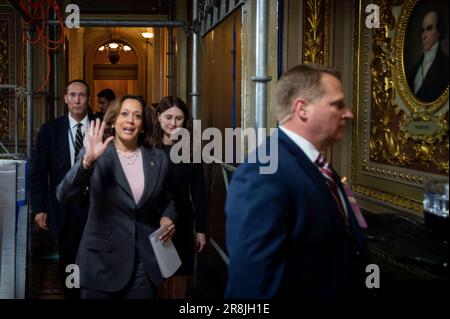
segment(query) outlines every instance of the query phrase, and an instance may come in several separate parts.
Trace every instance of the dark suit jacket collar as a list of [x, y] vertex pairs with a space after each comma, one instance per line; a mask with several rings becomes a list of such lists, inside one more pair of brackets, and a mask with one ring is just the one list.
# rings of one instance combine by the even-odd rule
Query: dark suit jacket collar
[[[62, 153], [64, 157], [62, 159], [67, 170], [69, 170], [71, 166], [70, 152], [70, 148], [69, 143], [71, 143], [69, 136], [70, 121], [69, 120], [68, 114], [66, 114], [56, 119], [56, 130], [55, 134], [62, 134], [60, 141], [62, 141], [62, 145], [57, 145], [57, 147], [62, 149], [65, 151]], [[88, 122], [95, 119], [93, 116], [88, 115]]]
[[285, 133], [278, 129], [279, 148], [284, 147], [297, 159], [297, 161], [307, 175], [313, 180], [314, 184], [318, 187], [321, 194], [323, 194], [323, 198], [329, 208], [330, 207], [329, 211], [334, 221], [342, 227], [338, 228], [344, 236], [350, 240], [355, 240], [359, 247], [363, 247], [365, 252], [366, 250], [362, 234], [359, 229], [360, 228], [347, 197], [339, 176], [335, 171], [334, 174], [334, 179], [338, 187], [344, 195], [344, 203], [346, 206], [348, 213], [348, 219], [353, 239], [346, 235], [345, 226], [342, 220], [337, 213], [338, 207], [330, 192], [325, 180], [318, 168], [306, 155], [297, 144], [294, 143]]
[[[305, 173], [309, 176], [314, 183], [319, 188], [319, 192], [323, 195], [324, 200], [330, 208], [331, 216], [337, 223], [345, 227], [341, 219], [337, 213], [335, 213], [338, 209], [337, 205], [331, 194], [325, 179], [318, 168], [307, 156], [296, 143], [295, 143], [282, 131], [278, 129], [280, 147], [284, 147], [295, 157]], [[345, 192], [339, 179], [338, 173], [334, 172], [334, 178], [341, 191], [345, 194]], [[353, 215], [350, 204], [345, 199], [345, 203], [349, 216], [353, 217]]]
[[154, 194], [154, 190], [158, 181], [160, 177], [159, 175], [161, 171], [160, 165], [163, 164], [158, 160], [157, 160], [155, 152], [153, 148], [149, 148], [147, 147], [141, 146], [143, 164], [145, 181], [145, 185], [143, 194], [138, 204], [138, 209], [140, 209], [149, 201], [150, 197]]
[[299, 164], [308, 175], [314, 182], [317, 186], [321, 188], [321, 191], [328, 193], [327, 185], [324, 178], [317, 167], [307, 156], [298, 145], [287, 136], [282, 130], [278, 130], [280, 147], [282, 145], [294, 156], [295, 156]]
[[[144, 179], [144, 190], [141, 198], [137, 204], [138, 210], [142, 208], [148, 201], [153, 193], [159, 177], [161, 163], [156, 158], [154, 149], [142, 146], [140, 148], [142, 156]], [[130, 185], [123, 169], [114, 143], [110, 143], [105, 152], [104, 156], [110, 159], [113, 170], [113, 176], [116, 181], [124, 190], [134, 205], [135, 204]]]
[[55, 145], [56, 147], [61, 149], [65, 151], [61, 153], [63, 156], [62, 160], [67, 171], [68, 170], [69, 170], [71, 166], [70, 153], [70, 147], [69, 145], [70, 141], [68, 136], [69, 132], [69, 119], [67, 115], [64, 115], [56, 120], [56, 128], [54, 133], [57, 134], [61, 134], [60, 139], [56, 139], [60, 141], [61, 141], [59, 145]]
[[[297, 158], [299, 163], [309, 175], [311, 178], [317, 182], [320, 181], [325, 181], [321, 173], [316, 164], [312, 162], [309, 158], [298, 145], [287, 136], [282, 130], [278, 130], [279, 138], [280, 143], [284, 145], [288, 150], [291, 153]], [[333, 169], [334, 177], [337, 184], [342, 188], [342, 184], [341, 184], [339, 175]], [[328, 187], [326, 184], [325, 182], [325, 186]]]
[[[67, 122], [67, 127], [69, 127], [69, 117], [68, 113], [64, 115], [58, 118], [60, 118], [60, 119]], [[93, 115], [89, 114], [86, 116], [88, 116], [88, 120], [89, 122], [96, 119], [97, 118]]]

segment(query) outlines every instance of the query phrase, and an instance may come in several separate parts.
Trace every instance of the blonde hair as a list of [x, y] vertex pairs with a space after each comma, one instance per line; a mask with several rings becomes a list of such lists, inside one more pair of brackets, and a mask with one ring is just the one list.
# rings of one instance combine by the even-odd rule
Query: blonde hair
[[323, 74], [330, 74], [340, 80], [340, 73], [335, 69], [320, 65], [312, 64], [301, 64], [291, 68], [284, 73], [277, 84], [276, 96], [277, 106], [276, 114], [279, 125], [289, 120], [292, 115], [293, 100], [298, 97], [311, 101], [322, 96], [325, 92], [321, 81]]

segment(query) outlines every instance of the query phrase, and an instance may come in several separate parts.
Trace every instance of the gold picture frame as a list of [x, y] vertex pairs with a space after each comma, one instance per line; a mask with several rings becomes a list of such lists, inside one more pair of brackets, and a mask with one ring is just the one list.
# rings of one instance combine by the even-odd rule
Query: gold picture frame
[[448, 148], [448, 86], [437, 98], [430, 102], [422, 101], [415, 96], [407, 81], [405, 62], [408, 58], [405, 54], [405, 44], [411, 23], [419, 20], [420, 8], [438, 0], [378, 0], [380, 27], [371, 29], [365, 25], [366, 14], [365, 9], [373, 1], [361, 0], [355, 5], [355, 31], [353, 93], [353, 102], [356, 120], [352, 133], [352, 153], [351, 182], [353, 190], [366, 196], [401, 207], [418, 214], [422, 213], [423, 186], [425, 181], [430, 178], [441, 177], [449, 173]]
[[[394, 63], [395, 69], [395, 74], [394, 78], [397, 90], [405, 102], [408, 108], [413, 112], [417, 112], [424, 109], [428, 109], [431, 114], [439, 110], [449, 98], [448, 73], [442, 69], [440, 74], [436, 72], [435, 76], [445, 75], [447, 78], [445, 89], [438, 94], [427, 101], [422, 100], [416, 96], [411, 84], [414, 75], [411, 69], [414, 69], [413, 64], [417, 64], [418, 60], [423, 56], [422, 51], [416, 43], [420, 43], [421, 29], [422, 20], [426, 12], [432, 8], [435, 10], [439, 10], [436, 5], [432, 3], [437, 1], [411, 0], [404, 3], [396, 28], [394, 39], [395, 45], [395, 58], [398, 63]], [[448, 2], [438, 2], [441, 6], [445, 7], [442, 12], [443, 17], [448, 21]], [[438, 54], [442, 47], [445, 43], [441, 39], [438, 49]], [[445, 52], [448, 66], [448, 37], [447, 40], [447, 52]], [[411, 57], [411, 52], [415, 52], [417, 56]]]

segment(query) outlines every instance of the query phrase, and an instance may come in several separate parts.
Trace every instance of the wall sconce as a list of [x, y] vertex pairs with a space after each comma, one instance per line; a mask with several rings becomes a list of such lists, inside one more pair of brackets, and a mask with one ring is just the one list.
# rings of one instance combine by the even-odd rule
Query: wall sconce
[[105, 52], [108, 56], [109, 61], [113, 64], [116, 64], [120, 59], [120, 54], [121, 52], [128, 53], [132, 51], [131, 47], [123, 43], [116, 41], [112, 41], [100, 47], [98, 50], [101, 53]]
[[142, 37], [144, 37], [146, 41], [145, 42], [151, 46], [152, 46], [152, 42], [151, 44], [150, 39], [154, 37], [154, 34], [151, 32], [145, 32], [141, 33], [142, 35]]

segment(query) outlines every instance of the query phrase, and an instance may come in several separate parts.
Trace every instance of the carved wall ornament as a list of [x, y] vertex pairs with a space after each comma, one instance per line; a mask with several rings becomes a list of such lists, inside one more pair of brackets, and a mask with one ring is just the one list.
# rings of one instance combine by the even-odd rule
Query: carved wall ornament
[[329, 5], [330, 7], [329, 0], [305, 0], [303, 8], [303, 62], [308, 63], [323, 64], [327, 65], [329, 61]]
[[[423, 184], [428, 178], [438, 175], [448, 175], [449, 169], [448, 152], [449, 148], [448, 127], [448, 86], [433, 102], [424, 102], [415, 97], [407, 82], [405, 68], [404, 45], [411, 15], [420, 15], [415, 8], [429, 1], [410, 0], [393, 2], [388, 0], [379, 0], [381, 29], [366, 29], [364, 22], [365, 17], [364, 8], [370, 1], [359, 1], [355, 8], [355, 35], [354, 102], [357, 125], [353, 125], [352, 138], [352, 187], [356, 192], [403, 207], [422, 212], [422, 192]], [[420, 39], [420, 31], [414, 35]], [[414, 21], [421, 20], [415, 16]]]
[[[20, 72], [17, 67], [19, 59], [18, 55], [18, 50], [21, 46], [17, 34], [17, 15], [7, 10], [4, 11], [0, 10], [0, 84], [19, 85], [17, 79]], [[5, 146], [12, 143], [16, 129], [18, 130], [19, 138], [24, 131], [20, 128], [22, 127], [17, 128], [14, 122], [14, 92], [10, 89], [0, 89], [0, 138]], [[19, 103], [18, 108], [18, 116], [20, 121], [22, 116], [21, 109], [22, 104]]]
[[[389, 2], [382, 0], [381, 5], [381, 19], [384, 29], [377, 29], [373, 30], [371, 66], [372, 84], [370, 151], [370, 160], [378, 163], [404, 167], [420, 171], [442, 174], [448, 174], [448, 121], [446, 115], [448, 111], [448, 87], [433, 103], [425, 103], [416, 98], [409, 87], [406, 79], [404, 61], [404, 47], [406, 30], [413, 10], [419, 1], [415, 0], [407, 0], [402, 7], [401, 13], [397, 23]], [[444, 101], [447, 101], [447, 108], [442, 110]], [[420, 40], [420, 33], [416, 37]]]
[[[10, 68], [8, 55], [9, 29], [9, 21], [4, 19], [0, 15], [0, 84], [9, 84], [9, 70]], [[7, 89], [0, 89], [0, 139], [5, 140], [9, 138], [9, 115], [10, 113], [8, 99], [9, 93]]]

